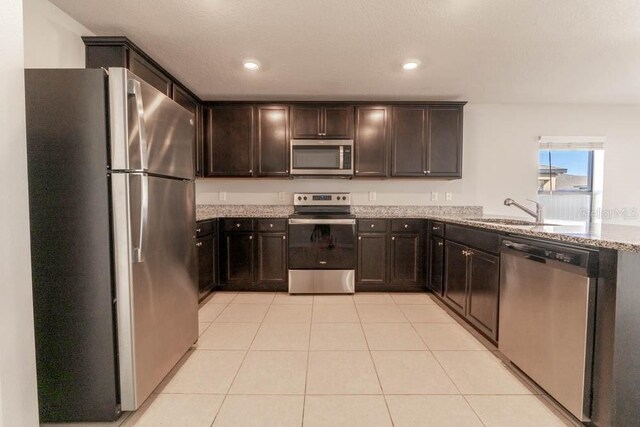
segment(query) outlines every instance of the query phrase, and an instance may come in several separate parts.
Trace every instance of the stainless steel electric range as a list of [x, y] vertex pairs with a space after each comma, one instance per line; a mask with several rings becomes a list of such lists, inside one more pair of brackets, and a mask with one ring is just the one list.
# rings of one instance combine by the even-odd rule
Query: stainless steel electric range
[[289, 217], [289, 293], [355, 293], [356, 240], [356, 218], [350, 213], [351, 197], [350, 193], [294, 193], [294, 214]]

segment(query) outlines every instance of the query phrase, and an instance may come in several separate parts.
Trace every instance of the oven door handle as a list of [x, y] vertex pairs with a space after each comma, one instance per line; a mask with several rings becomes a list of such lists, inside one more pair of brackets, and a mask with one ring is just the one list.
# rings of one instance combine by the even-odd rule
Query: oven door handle
[[287, 221], [290, 225], [294, 225], [298, 224], [303, 225], [323, 225], [327, 224], [346, 225], [356, 225], [356, 219], [307, 219], [295, 218], [291, 218]]

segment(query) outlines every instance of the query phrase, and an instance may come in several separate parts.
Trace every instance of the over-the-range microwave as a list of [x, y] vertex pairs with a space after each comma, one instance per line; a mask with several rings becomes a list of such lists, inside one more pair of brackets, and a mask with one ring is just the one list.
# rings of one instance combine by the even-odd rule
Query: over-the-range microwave
[[291, 145], [290, 160], [290, 174], [296, 176], [341, 176], [348, 177], [353, 175], [353, 140], [330, 140], [292, 139], [290, 145]]

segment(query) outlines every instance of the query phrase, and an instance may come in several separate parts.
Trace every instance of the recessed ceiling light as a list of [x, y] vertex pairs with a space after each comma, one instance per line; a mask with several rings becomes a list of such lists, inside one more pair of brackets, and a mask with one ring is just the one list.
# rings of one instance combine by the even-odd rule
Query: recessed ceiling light
[[405, 62], [402, 66], [402, 68], [405, 70], [412, 70], [416, 69], [420, 65], [420, 61], [416, 60], [412, 60]]
[[254, 60], [245, 60], [243, 63], [244, 68], [248, 70], [253, 71], [258, 70], [260, 67], [260, 63]]

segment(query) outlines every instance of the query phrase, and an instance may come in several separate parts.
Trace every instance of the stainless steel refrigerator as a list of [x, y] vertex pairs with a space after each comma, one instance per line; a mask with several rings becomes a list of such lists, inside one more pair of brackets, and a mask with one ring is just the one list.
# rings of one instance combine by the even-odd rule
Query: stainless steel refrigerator
[[124, 68], [104, 70], [26, 70], [27, 138], [36, 355], [41, 421], [108, 421], [117, 418], [121, 412], [137, 409], [197, 339], [197, 316], [198, 296], [195, 242], [195, 198], [193, 157], [194, 115]]

